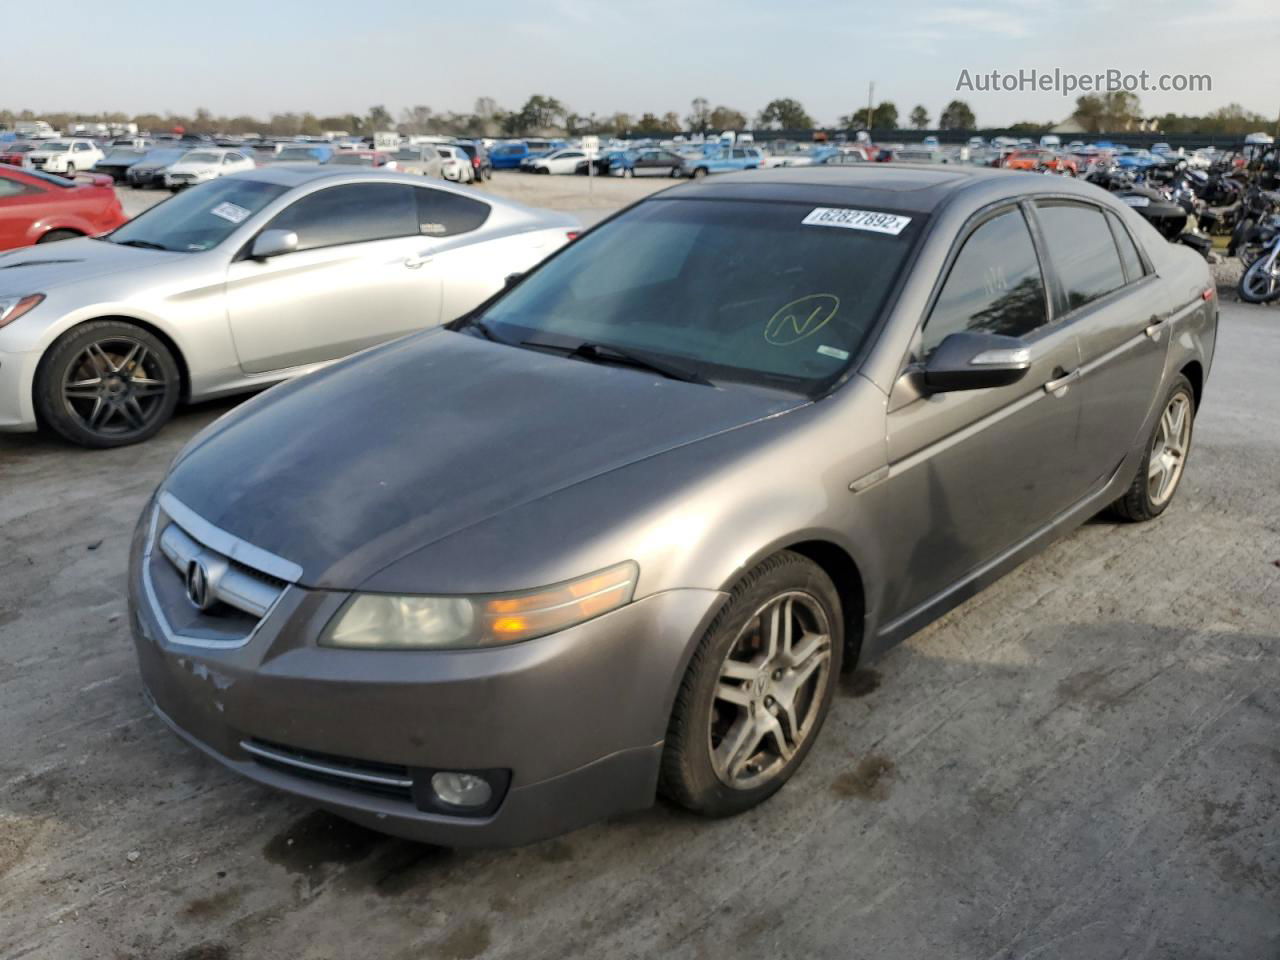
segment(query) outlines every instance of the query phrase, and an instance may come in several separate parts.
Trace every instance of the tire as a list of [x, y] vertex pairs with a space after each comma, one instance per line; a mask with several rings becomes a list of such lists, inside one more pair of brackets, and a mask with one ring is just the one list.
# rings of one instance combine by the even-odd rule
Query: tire
[[625, 179], [635, 178], [635, 173], [634, 169], [630, 168], [624, 168], [623, 173], [624, 180]]
[[541, 175], [549, 175], [550, 173], [549, 168], [543, 167], [537, 167], [534, 172]]
[[170, 349], [152, 333], [131, 323], [120, 321], [93, 321], [73, 328], [57, 340], [42, 359], [35, 378], [34, 401], [40, 423], [71, 443], [94, 449], [112, 448], [142, 442], [155, 435], [172, 416], [181, 394], [180, 370]]
[[[1185, 472], [1185, 463], [1191, 447], [1196, 409], [1194, 391], [1186, 376], [1178, 375], [1163, 400], [1160, 415], [1144, 448], [1144, 454], [1128, 491], [1111, 505], [1111, 512], [1121, 519], [1130, 522], [1147, 522], [1161, 515], [1170, 505]], [[1173, 469], [1171, 484], [1153, 496], [1152, 485], [1157, 482], [1153, 469], [1153, 456], [1157, 455], [1157, 450], [1169, 451], [1174, 449], [1165, 442], [1170, 428], [1174, 428], [1177, 435], [1173, 438], [1178, 451], [1172, 460], [1165, 460], [1165, 470]], [[1186, 421], [1178, 420], [1176, 424], [1165, 422], [1176, 405], [1180, 406]]]
[[[840, 599], [833, 584], [819, 566], [799, 554], [784, 550], [760, 563], [733, 587], [729, 599], [698, 644], [681, 683], [669, 723], [661, 765], [660, 789], [672, 801], [703, 816], [733, 816], [761, 803], [782, 787], [798, 768], [816, 740], [830, 705], [841, 666], [844, 641]], [[769, 624], [786, 622], [791, 626], [791, 640], [802, 648], [797, 665], [781, 641], [774, 646], [775, 658], [769, 661]], [[798, 641], [793, 633], [796, 625], [803, 628]]]
[[74, 230], [64, 229], [56, 229], [43, 234], [35, 243], [48, 243], [77, 238], [83, 235]]
[[1264, 304], [1280, 299], [1280, 258], [1275, 261], [1269, 274], [1265, 268], [1269, 258], [1267, 250], [1250, 263], [1238, 283], [1237, 292], [1241, 300], [1254, 304]]
[[694, 170], [692, 174], [692, 179], [702, 179], [708, 175], [707, 169], [699, 167]]
[[75, 164], [69, 162], [65, 170], [62, 175], [65, 178], [71, 178], [75, 176], [76, 172], [76, 168]]

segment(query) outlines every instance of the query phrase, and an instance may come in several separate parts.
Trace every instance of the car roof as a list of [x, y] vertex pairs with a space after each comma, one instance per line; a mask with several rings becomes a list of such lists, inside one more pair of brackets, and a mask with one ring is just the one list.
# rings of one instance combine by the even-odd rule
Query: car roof
[[978, 205], [1003, 198], [1043, 193], [1050, 185], [1055, 193], [1078, 193], [1095, 201], [1103, 190], [1071, 178], [1054, 177], [1049, 183], [1042, 174], [983, 167], [936, 164], [869, 164], [767, 168], [705, 178], [664, 192], [662, 196], [671, 198], [740, 199], [861, 205], [923, 213], [933, 212], [963, 195]]

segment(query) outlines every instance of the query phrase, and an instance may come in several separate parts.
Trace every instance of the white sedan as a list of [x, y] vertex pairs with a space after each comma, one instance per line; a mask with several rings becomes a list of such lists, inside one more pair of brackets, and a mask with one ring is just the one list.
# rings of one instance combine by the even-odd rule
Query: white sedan
[[246, 153], [238, 150], [217, 148], [198, 148], [187, 153], [165, 171], [164, 185], [174, 192], [181, 189], [231, 174], [254, 169], [257, 163]]
[[576, 173], [578, 165], [587, 159], [596, 157], [596, 153], [578, 149], [561, 149], [533, 161], [529, 165], [527, 169], [538, 174], [572, 174]]
[[104, 153], [94, 142], [86, 139], [48, 141], [40, 145], [37, 149], [26, 154], [30, 167], [47, 172], [72, 176], [77, 172], [87, 171], [104, 158]]
[[415, 175], [337, 166], [272, 165], [198, 185], [146, 211], [105, 237], [61, 241], [51, 254], [24, 249], [0, 255], [0, 431], [31, 431], [42, 425], [69, 441], [90, 447], [112, 447], [146, 440], [161, 428], [179, 403], [253, 390], [317, 369], [367, 347], [456, 318], [499, 291], [511, 275], [525, 272], [577, 235], [578, 223], [572, 216], [539, 210]]

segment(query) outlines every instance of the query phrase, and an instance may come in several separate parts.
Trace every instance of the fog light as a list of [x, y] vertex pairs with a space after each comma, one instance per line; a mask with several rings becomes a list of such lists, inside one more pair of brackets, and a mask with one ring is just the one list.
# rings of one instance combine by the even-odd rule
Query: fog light
[[439, 800], [450, 805], [465, 807], [482, 807], [489, 803], [492, 797], [492, 788], [484, 778], [470, 774], [453, 772], [437, 772], [432, 775], [431, 780], [432, 789]]

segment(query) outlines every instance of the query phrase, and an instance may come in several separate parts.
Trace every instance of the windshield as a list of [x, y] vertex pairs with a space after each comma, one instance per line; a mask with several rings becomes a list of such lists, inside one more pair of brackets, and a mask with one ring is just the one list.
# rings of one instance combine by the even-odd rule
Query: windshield
[[373, 166], [375, 157], [368, 155], [364, 155], [358, 154], [347, 153], [335, 155], [331, 160], [331, 163], [336, 164], [366, 166]]
[[66, 142], [56, 141], [51, 141], [43, 144], [39, 149], [51, 152], [65, 152], [71, 149], [70, 144]]
[[36, 149], [36, 145], [25, 143], [18, 143], [9, 145], [3, 148], [5, 152], [14, 153], [23, 153], [30, 152]]
[[224, 240], [245, 220], [262, 209], [287, 190], [285, 186], [253, 180], [236, 178], [216, 180], [182, 192], [144, 212], [106, 237], [111, 242], [182, 252], [199, 252], [213, 248]]
[[173, 149], [162, 149], [147, 152], [142, 160], [147, 163], [161, 163], [166, 164], [175, 162], [185, 154], [185, 151]]
[[143, 152], [139, 150], [125, 149], [127, 150], [112, 150], [101, 163], [126, 162], [132, 162], [139, 159], [143, 156]]
[[[897, 234], [803, 223], [822, 213], [811, 204], [742, 201], [652, 200], [643, 203], [568, 246], [478, 317], [495, 337], [514, 344], [535, 339], [570, 348], [585, 342], [662, 357], [708, 378], [758, 383], [811, 394], [822, 390], [843, 372], [873, 327], [908, 252], [922, 228], [923, 216], [897, 217], [873, 210], [871, 223], [900, 230]], [[849, 222], [869, 222], [835, 211]]]
[[311, 148], [287, 148], [281, 150], [276, 156], [278, 160], [282, 161], [297, 160], [313, 160], [317, 159], [317, 153]]
[[209, 152], [193, 151], [186, 154], [181, 158], [181, 162], [200, 163], [216, 163], [220, 162], [221, 158], [218, 154]]

